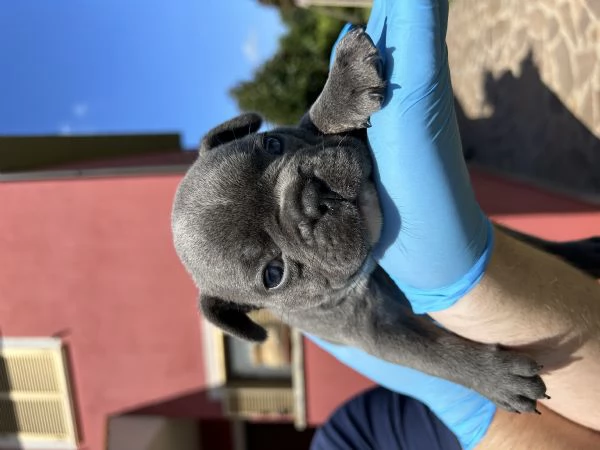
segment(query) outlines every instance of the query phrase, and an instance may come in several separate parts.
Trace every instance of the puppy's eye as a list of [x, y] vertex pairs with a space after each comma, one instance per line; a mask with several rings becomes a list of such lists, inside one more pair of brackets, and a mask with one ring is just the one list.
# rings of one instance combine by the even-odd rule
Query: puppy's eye
[[264, 143], [264, 147], [267, 152], [273, 155], [280, 156], [283, 152], [283, 145], [280, 140], [274, 137], [266, 137]]
[[282, 261], [276, 259], [268, 263], [264, 270], [263, 275], [263, 280], [264, 284], [267, 289], [271, 289], [275, 288], [280, 285], [283, 279], [284, 275], [284, 266]]

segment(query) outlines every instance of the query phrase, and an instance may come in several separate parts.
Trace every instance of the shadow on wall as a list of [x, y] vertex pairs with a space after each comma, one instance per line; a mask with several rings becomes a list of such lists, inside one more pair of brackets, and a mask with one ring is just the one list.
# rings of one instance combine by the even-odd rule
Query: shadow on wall
[[117, 413], [123, 415], [156, 415], [170, 417], [180, 417], [200, 419], [219, 419], [223, 417], [223, 412], [221, 402], [212, 398], [209, 389], [201, 389], [192, 391], [179, 394], [180, 395], [165, 399], [158, 399], [142, 405]]
[[561, 101], [542, 81], [539, 70], [530, 51], [520, 64], [520, 76], [515, 77], [509, 70], [496, 79], [489, 71], [485, 78], [486, 101], [493, 109], [492, 117], [473, 119], [466, 117], [458, 99], [456, 103], [457, 116], [467, 160], [489, 168], [522, 176], [562, 189], [593, 195], [600, 194], [600, 141]]

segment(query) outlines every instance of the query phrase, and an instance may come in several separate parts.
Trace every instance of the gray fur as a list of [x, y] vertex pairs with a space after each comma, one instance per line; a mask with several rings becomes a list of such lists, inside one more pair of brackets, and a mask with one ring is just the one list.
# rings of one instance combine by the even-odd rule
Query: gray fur
[[[197, 160], [181, 182], [174, 203], [172, 220], [175, 249], [200, 290], [200, 307], [207, 319], [234, 336], [258, 342], [266, 339], [266, 331], [247, 317], [249, 311], [266, 308], [292, 326], [332, 342], [358, 347], [377, 357], [459, 383], [477, 391], [509, 411], [534, 411], [537, 399], [543, 398], [546, 390], [535, 361], [525, 355], [467, 340], [433, 324], [428, 317], [415, 315], [401, 292], [382, 269], [369, 257], [380, 227], [379, 206], [372, 179], [372, 164], [364, 130], [370, 115], [381, 107], [384, 82], [380, 74], [381, 65], [375, 48], [363, 29], [354, 29], [339, 43], [334, 64], [323, 92], [299, 126], [258, 133], [262, 120], [255, 114], [244, 114], [214, 129], [203, 139]], [[276, 273], [279, 266], [284, 268], [283, 282], [275, 288], [265, 288], [265, 267], [271, 260]], [[283, 155], [276, 155], [277, 142], [283, 146]]]

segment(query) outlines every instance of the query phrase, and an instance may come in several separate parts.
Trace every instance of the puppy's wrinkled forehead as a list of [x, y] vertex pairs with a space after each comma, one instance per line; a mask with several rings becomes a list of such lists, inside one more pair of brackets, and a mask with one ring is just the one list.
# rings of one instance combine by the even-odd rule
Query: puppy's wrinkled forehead
[[272, 207], [272, 197], [267, 195], [269, 180], [265, 169], [268, 164], [259, 150], [259, 135], [250, 135], [245, 138], [219, 146], [207, 152], [202, 152], [180, 184], [173, 209], [173, 228], [176, 249], [196, 282], [205, 288], [218, 282], [214, 277], [216, 270], [220, 273], [219, 279], [224, 279], [223, 275], [229, 273], [228, 281], [237, 280], [247, 282], [255, 273], [253, 266], [270, 244], [270, 239], [258, 221], [265, 216], [264, 210]]

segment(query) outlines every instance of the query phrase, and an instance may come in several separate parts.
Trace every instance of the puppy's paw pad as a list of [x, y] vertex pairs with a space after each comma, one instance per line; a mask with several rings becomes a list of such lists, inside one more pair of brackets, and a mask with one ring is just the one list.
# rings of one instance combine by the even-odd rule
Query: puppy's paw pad
[[547, 398], [545, 385], [539, 374], [541, 366], [528, 356], [515, 352], [496, 349], [484, 357], [483, 367], [481, 373], [482, 377], [478, 384], [481, 392], [501, 407], [509, 411], [520, 412], [535, 412], [538, 400]]
[[340, 99], [345, 106], [346, 112], [349, 113], [349, 124], [359, 129], [363, 127], [368, 117], [381, 108], [384, 98], [386, 83], [383, 77], [383, 62], [375, 45], [363, 28], [355, 28], [350, 31], [339, 43], [336, 49], [336, 58], [332, 70], [331, 77], [336, 80], [337, 87], [336, 94], [345, 98]]

